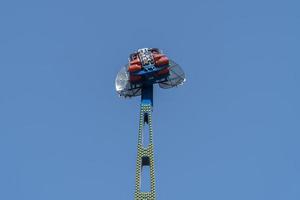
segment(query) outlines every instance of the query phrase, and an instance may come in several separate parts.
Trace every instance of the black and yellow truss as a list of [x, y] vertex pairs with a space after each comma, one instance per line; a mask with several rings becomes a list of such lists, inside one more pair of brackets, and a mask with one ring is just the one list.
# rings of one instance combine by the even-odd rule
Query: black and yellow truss
[[[135, 200], [156, 200], [155, 185], [154, 162], [154, 147], [153, 142], [152, 119], [151, 115], [152, 111], [152, 107], [151, 103], [145, 103], [142, 101], [140, 112], [139, 132], [138, 135], [137, 155], [136, 166], [136, 179], [135, 196]], [[145, 192], [141, 190], [142, 171], [145, 166], [149, 166], [150, 168], [150, 191]], [[145, 134], [149, 134], [149, 143], [145, 146], [144, 144], [144, 140]], [[143, 132], [145, 131], [144, 126], [148, 126], [148, 133]]]

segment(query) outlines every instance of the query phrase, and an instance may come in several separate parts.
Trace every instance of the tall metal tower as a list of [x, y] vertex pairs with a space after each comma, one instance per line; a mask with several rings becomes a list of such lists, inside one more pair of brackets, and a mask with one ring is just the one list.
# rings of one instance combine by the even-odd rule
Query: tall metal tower
[[[153, 85], [156, 84], [165, 89], [174, 87], [183, 84], [185, 81], [185, 75], [180, 66], [173, 61], [167, 58], [167, 56], [162, 53], [162, 51], [156, 48], [144, 48], [138, 50], [130, 55], [128, 64], [123, 67], [118, 74], [116, 80], [116, 90], [120, 96], [127, 97], [141, 96], [140, 114], [138, 138], [136, 167], [135, 200], [156, 200], [154, 165], [154, 147], [153, 142], [152, 119], [153, 95]], [[142, 172], [146, 166], [150, 168], [150, 191], [145, 192], [141, 190]], [[148, 133], [145, 132], [145, 126], [148, 126]], [[148, 137], [148, 144], [144, 139]]]
[[[142, 89], [141, 105], [140, 112], [140, 117], [138, 137], [137, 154], [136, 166], [135, 195], [135, 200], [145, 200], [143, 199], [151, 200], [155, 200], [155, 185], [154, 162], [154, 147], [153, 142], [152, 119], [152, 114], [153, 92], [153, 85], [148, 86]], [[142, 171], [146, 165], [150, 167], [150, 191], [147, 192], [141, 191], [141, 187], [142, 175]], [[146, 134], [148, 134], [149, 143], [145, 142]], [[145, 129], [144, 126], [148, 126], [148, 133], [144, 132]]]

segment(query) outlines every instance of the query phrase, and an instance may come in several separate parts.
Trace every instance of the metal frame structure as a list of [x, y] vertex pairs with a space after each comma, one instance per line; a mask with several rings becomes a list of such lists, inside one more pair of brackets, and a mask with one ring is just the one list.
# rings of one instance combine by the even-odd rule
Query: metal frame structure
[[[155, 184], [154, 161], [154, 147], [153, 140], [152, 119], [153, 97], [153, 85], [158, 84], [160, 88], [167, 89], [182, 85], [185, 81], [185, 74], [179, 65], [172, 60], [169, 59], [164, 55], [157, 56], [154, 60], [154, 53], [163, 53], [158, 48], [143, 48], [131, 54], [129, 58], [129, 64], [127, 64], [121, 69], [117, 75], [115, 83], [116, 85], [116, 90], [120, 96], [127, 97], [141, 96], [140, 114], [138, 138], [137, 151], [136, 168], [135, 200], [156, 200]], [[142, 172], [146, 166], [150, 168], [150, 189], [147, 191], [142, 191]], [[146, 134], [147, 134], [149, 141], [146, 146], [145, 142]], [[148, 126], [148, 132], [144, 132], [146, 126]], [[162, 62], [161, 59], [165, 59]], [[135, 78], [139, 76], [139, 79]]]
[[[135, 200], [156, 200], [155, 184], [154, 161], [154, 148], [153, 141], [152, 118], [153, 94], [153, 85], [149, 85], [142, 88], [142, 92], [140, 112], [139, 130], [138, 137], [137, 153], [136, 166], [136, 173], [135, 196]], [[142, 171], [145, 166], [150, 166], [150, 191], [146, 192], [141, 191]], [[144, 142], [145, 134], [149, 134], [149, 143], [145, 147]], [[149, 126], [149, 133], [144, 132], [144, 126]]]

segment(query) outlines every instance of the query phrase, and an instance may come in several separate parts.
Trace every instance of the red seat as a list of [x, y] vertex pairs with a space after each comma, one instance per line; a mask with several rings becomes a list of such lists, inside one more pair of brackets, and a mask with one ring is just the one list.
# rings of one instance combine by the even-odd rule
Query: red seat
[[140, 76], [134, 75], [130, 75], [130, 82], [136, 82], [141, 80], [143, 78]]
[[169, 68], [166, 68], [162, 70], [157, 72], [157, 75], [161, 76], [162, 75], [168, 74], [169, 72]]
[[131, 72], [136, 72], [141, 70], [142, 68], [142, 66], [140, 61], [138, 58], [130, 62], [130, 66], [128, 67], [128, 71]]
[[162, 66], [167, 65], [169, 64], [169, 60], [166, 55], [162, 54], [153, 54], [154, 59], [155, 61], [155, 65], [158, 66]]
[[142, 66], [141, 65], [133, 64], [135, 65], [130, 65], [128, 69], [129, 72], [136, 72], [141, 70], [142, 68]]

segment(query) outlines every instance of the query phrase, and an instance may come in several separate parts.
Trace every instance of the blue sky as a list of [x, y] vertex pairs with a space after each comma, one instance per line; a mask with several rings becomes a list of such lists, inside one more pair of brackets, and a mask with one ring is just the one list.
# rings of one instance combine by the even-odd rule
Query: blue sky
[[69, 1], [65, 0], [39, 1], [23, 1], [1, 1], [0, 7], [0, 200], [71, 200], [133, 199], [135, 175], [135, 164], [139, 109], [139, 98], [125, 100], [118, 97], [114, 90], [114, 80], [118, 71], [127, 61], [128, 54], [140, 47], [158, 47], [181, 65], [187, 76], [186, 85], [170, 90], [155, 89], [153, 120], [157, 185], [157, 199], [254, 200], [300, 200], [300, 120], [299, 67], [300, 25], [299, 2], [270, 0], [234, 1], [203, 0], [199, 1]]

